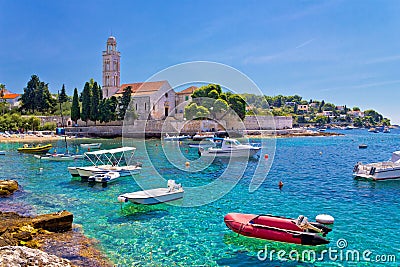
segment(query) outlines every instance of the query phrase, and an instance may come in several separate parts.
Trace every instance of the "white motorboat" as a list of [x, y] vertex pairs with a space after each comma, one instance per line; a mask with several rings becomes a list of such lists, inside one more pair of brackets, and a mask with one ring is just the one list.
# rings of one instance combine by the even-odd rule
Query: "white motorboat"
[[194, 135], [192, 139], [194, 140], [192, 141], [200, 141], [206, 139], [214, 138], [215, 136], [214, 134], [204, 133], [199, 133], [195, 135]]
[[119, 196], [118, 199], [119, 202], [126, 202], [130, 201], [130, 202], [138, 204], [149, 205], [163, 203], [183, 198], [184, 192], [183, 188], [180, 184], [176, 184], [174, 180], [168, 180], [167, 188], [159, 188], [147, 190], [139, 191], [131, 193], [127, 193]]
[[249, 144], [241, 144], [237, 139], [224, 138], [216, 147], [212, 147], [206, 148], [200, 147], [199, 152], [201, 156], [226, 157], [252, 157], [262, 148], [253, 146]]
[[190, 136], [184, 136], [186, 135], [180, 136], [175, 135], [173, 136], [169, 136], [167, 133], [166, 136], [164, 138], [165, 141], [180, 141], [185, 140], [190, 138]]
[[75, 177], [79, 177], [79, 174], [76, 168], [77, 167], [68, 167], [68, 170], [71, 175], [71, 176]]
[[86, 149], [98, 149], [100, 148], [102, 144], [100, 143], [83, 143], [79, 145], [81, 146], [79, 147]]
[[40, 160], [57, 161], [72, 161], [76, 159], [82, 159], [83, 157], [83, 155], [78, 155], [66, 154], [60, 153], [62, 154], [54, 154], [48, 153], [44, 155], [34, 155], [34, 157], [40, 159]]
[[109, 172], [98, 174], [91, 176], [88, 178], [88, 182], [108, 183], [110, 183], [117, 180], [117, 179], [121, 177], [120, 174], [121, 173], [110, 171]]
[[358, 163], [354, 166], [353, 173], [354, 178], [362, 178], [369, 179], [377, 181], [381, 180], [385, 180], [400, 179], [400, 151], [396, 151], [392, 153], [390, 161], [381, 162], [373, 163], [366, 164]]
[[199, 142], [193, 143], [188, 143], [189, 147], [194, 148], [199, 148], [201, 147], [206, 148], [211, 147], [215, 147], [217, 143], [222, 142], [223, 138], [213, 137], [215, 138], [210, 138], [204, 139]]
[[383, 132], [384, 133], [390, 133], [390, 129], [388, 127], [384, 127]]
[[[87, 179], [91, 176], [98, 174], [104, 174], [111, 171], [118, 172], [121, 177], [128, 176], [139, 173], [141, 170], [140, 164], [132, 164], [133, 160], [134, 152], [137, 149], [133, 147], [122, 147], [119, 148], [89, 152], [84, 153], [85, 157], [92, 163], [92, 166], [74, 167], [68, 167], [69, 172], [73, 176], [77, 176], [76, 173], [83, 179]], [[125, 154], [125, 160], [123, 159]]]
[[0, 151], [0, 155], [5, 155], [5, 151]]

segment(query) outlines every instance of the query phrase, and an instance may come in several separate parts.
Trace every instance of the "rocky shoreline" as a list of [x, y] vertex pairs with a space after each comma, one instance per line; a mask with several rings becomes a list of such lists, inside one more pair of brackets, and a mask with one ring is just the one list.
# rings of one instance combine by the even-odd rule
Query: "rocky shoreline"
[[[22, 216], [15, 212], [2, 212], [8, 207], [0, 207], [0, 266], [33, 266], [77, 266], [88, 267], [92, 266], [107, 267], [114, 266], [97, 247], [97, 242], [85, 236], [81, 228], [77, 225], [73, 225], [73, 214], [67, 211], [63, 211], [47, 214], [35, 216]], [[0, 190], [3, 192], [2, 197], [9, 196], [18, 189], [18, 182], [10, 180], [0, 180]]]

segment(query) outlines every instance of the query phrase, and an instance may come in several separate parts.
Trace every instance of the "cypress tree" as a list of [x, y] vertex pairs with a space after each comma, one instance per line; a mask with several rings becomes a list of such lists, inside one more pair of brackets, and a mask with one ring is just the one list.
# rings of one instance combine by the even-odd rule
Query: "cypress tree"
[[91, 104], [91, 93], [90, 86], [88, 82], [86, 82], [82, 93], [82, 106], [81, 119], [86, 122], [86, 126], [87, 126], [87, 122], [90, 118]]
[[131, 86], [129, 86], [125, 88], [120, 102], [119, 115], [119, 120], [124, 120], [125, 115], [128, 107], [131, 100], [131, 92], [132, 94]]
[[97, 82], [94, 82], [92, 89], [92, 94], [90, 104], [91, 102], [90, 109], [90, 120], [95, 122], [95, 125], [99, 117], [99, 92], [97, 84]]
[[71, 111], [71, 118], [75, 123], [75, 125], [80, 118], [80, 108], [79, 101], [78, 92], [77, 88], [75, 88], [72, 102]]
[[62, 87], [61, 92], [59, 96], [59, 101], [60, 103], [64, 103], [68, 101], [68, 97], [66, 93], [65, 85], [63, 83]]

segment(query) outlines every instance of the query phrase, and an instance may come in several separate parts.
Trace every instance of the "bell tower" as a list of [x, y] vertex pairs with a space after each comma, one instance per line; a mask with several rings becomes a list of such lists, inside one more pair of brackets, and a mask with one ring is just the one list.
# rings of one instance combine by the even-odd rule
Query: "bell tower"
[[104, 98], [108, 98], [115, 94], [118, 90], [120, 86], [120, 52], [116, 50], [117, 43], [115, 36], [111, 36], [107, 39], [106, 50], [107, 51], [103, 51], [103, 76], [102, 74], [103, 84], [102, 89]]

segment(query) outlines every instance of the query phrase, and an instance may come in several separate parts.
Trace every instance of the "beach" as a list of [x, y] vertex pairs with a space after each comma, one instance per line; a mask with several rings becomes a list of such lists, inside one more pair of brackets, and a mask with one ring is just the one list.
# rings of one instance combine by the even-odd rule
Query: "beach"
[[63, 139], [65, 137], [53, 135], [55, 136], [49, 135], [38, 136], [34, 135], [16, 135], [14, 134], [9, 137], [0, 136], [0, 143], [10, 143], [21, 142], [19, 143], [28, 142], [38, 142], [55, 141]]

